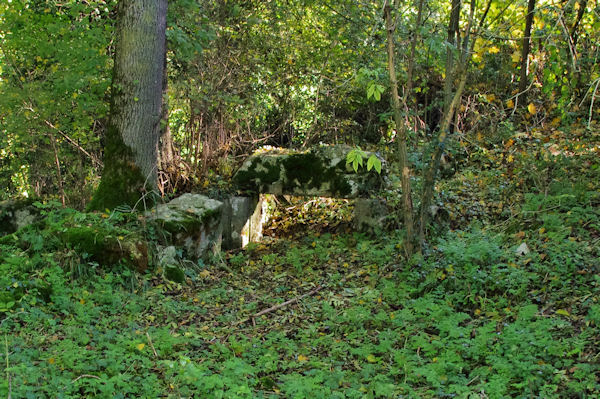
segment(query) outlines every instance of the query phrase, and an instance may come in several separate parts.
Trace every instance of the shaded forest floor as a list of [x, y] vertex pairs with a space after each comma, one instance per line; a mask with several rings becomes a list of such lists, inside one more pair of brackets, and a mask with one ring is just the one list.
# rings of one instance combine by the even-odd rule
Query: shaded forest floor
[[[468, 161], [439, 184], [437, 231], [425, 253], [406, 262], [399, 233], [360, 234], [349, 230], [350, 205], [346, 201], [315, 200], [276, 206], [264, 240], [243, 250], [223, 254], [211, 262], [188, 265], [186, 284], [170, 283], [159, 269], [141, 277], [127, 270], [105, 270], [72, 250], [50, 251], [44, 248], [44, 232], [29, 230], [23, 238], [27, 246], [0, 245], [1, 327], [3, 372], [0, 381], [0, 396], [18, 398], [141, 397], [256, 398], [405, 398], [600, 397], [600, 161], [595, 149], [585, 145], [578, 154], [572, 146], [557, 156], [549, 146], [532, 150], [525, 141], [506, 141], [497, 152], [470, 152]], [[398, 223], [393, 214], [388, 224]], [[83, 222], [91, 216], [78, 214]]]

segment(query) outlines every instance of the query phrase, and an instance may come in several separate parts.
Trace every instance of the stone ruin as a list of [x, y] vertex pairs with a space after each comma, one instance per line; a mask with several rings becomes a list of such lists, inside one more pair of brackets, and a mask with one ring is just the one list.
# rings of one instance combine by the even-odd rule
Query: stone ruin
[[321, 146], [305, 152], [301, 152], [279, 149], [261, 149], [249, 157], [234, 175], [233, 182], [241, 195], [219, 201], [197, 194], [185, 194], [166, 204], [159, 205], [149, 213], [150, 219], [171, 236], [164, 244], [183, 248], [189, 258], [202, 258], [211, 252], [215, 253], [222, 249], [232, 249], [244, 247], [247, 243], [257, 241], [262, 235], [262, 225], [266, 218], [261, 194], [304, 196], [316, 196], [355, 199], [354, 227], [358, 230], [371, 230], [381, 225], [382, 219], [387, 213], [387, 209], [381, 201], [368, 198], [370, 194], [379, 191], [384, 183], [382, 176], [363, 167], [356, 172], [346, 162], [346, 155], [352, 148], [345, 146]]
[[[159, 263], [164, 266], [177, 263], [176, 254], [181, 250], [186, 260], [202, 259], [223, 249], [229, 250], [243, 247], [250, 242], [258, 241], [262, 236], [262, 228], [266, 215], [261, 194], [304, 196], [317, 196], [355, 199], [354, 227], [358, 230], [371, 230], [378, 227], [387, 213], [387, 208], [381, 201], [368, 198], [382, 188], [384, 177], [363, 167], [356, 172], [346, 162], [346, 156], [352, 148], [345, 146], [320, 146], [304, 152], [278, 149], [261, 149], [248, 158], [234, 176], [233, 182], [239, 194], [220, 201], [198, 194], [184, 194], [165, 204], [160, 204], [146, 213], [148, 223], [156, 229], [160, 246], [158, 255]], [[23, 207], [15, 207], [12, 202], [6, 202], [4, 207], [0, 207], [0, 220], [5, 228], [4, 234], [8, 234], [25, 225], [35, 221], [39, 212], [29, 203]]]

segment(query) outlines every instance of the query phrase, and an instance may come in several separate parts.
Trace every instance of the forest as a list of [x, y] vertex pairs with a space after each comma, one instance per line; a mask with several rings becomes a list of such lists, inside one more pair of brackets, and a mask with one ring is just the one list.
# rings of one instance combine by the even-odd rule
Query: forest
[[596, 0], [64, 0], [4, 0], [0, 10], [0, 398], [572, 398], [599, 398], [600, 392], [600, 2]]

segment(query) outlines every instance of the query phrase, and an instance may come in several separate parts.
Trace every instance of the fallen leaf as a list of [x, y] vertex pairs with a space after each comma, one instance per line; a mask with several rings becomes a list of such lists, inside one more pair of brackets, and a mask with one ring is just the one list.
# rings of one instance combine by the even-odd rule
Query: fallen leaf
[[206, 270], [202, 270], [199, 274], [200, 276], [204, 278], [208, 278], [211, 274], [208, 270], [204, 269]]
[[526, 255], [530, 253], [530, 250], [525, 242], [524, 242], [515, 250], [515, 254], [518, 256], [522, 256]]

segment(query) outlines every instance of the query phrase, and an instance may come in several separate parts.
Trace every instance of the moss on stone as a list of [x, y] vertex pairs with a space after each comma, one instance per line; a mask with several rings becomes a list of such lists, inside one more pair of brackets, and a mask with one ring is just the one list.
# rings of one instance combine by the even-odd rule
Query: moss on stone
[[340, 146], [323, 146], [314, 148], [307, 152], [289, 152], [283, 153], [270, 151], [266, 153], [257, 152], [243, 165], [234, 177], [234, 182], [242, 191], [249, 192], [301, 195], [322, 195], [336, 197], [348, 197], [365, 196], [381, 187], [381, 178], [373, 171], [368, 173], [365, 168], [357, 173], [348, 169], [345, 160], [350, 147]]
[[165, 277], [169, 280], [174, 282], [181, 283], [185, 282], [185, 273], [178, 267], [173, 265], [169, 265], [165, 267]]
[[258, 189], [259, 191], [264, 189], [269, 185], [279, 180], [281, 172], [279, 165], [275, 162], [270, 162], [270, 157], [262, 155], [258, 156], [254, 156], [250, 163], [250, 167], [245, 170], [241, 170], [236, 173], [232, 181], [241, 189], [254, 191]]
[[337, 167], [327, 165], [325, 160], [313, 152], [289, 155], [282, 162], [285, 168], [286, 182], [284, 182], [284, 190], [292, 190], [297, 187], [297, 183], [311, 189], [319, 189], [325, 184], [330, 184], [330, 190], [333, 195], [343, 197], [351, 194], [351, 187], [346, 180], [345, 177]]
[[[34, 199], [20, 199], [16, 200], [8, 200], [0, 202], [0, 236], [13, 233], [30, 222], [35, 222], [38, 218], [39, 214], [39, 210], [33, 206]], [[27, 215], [29, 220], [25, 221], [18, 219], [23, 215]]]
[[61, 233], [61, 239], [64, 244], [68, 245], [79, 252], [88, 254], [91, 260], [107, 266], [111, 266], [120, 262], [128, 267], [142, 273], [148, 266], [148, 250], [147, 243], [139, 237], [132, 236], [124, 237], [117, 237], [113, 235], [107, 230], [97, 227], [70, 227]]

